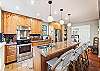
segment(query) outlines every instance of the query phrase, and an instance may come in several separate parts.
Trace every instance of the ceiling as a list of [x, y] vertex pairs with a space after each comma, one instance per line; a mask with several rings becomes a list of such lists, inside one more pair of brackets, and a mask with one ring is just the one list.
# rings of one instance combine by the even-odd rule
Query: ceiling
[[[98, 0], [51, 0], [53, 1], [52, 6], [52, 15], [54, 18], [54, 20], [60, 20], [60, 8], [63, 8], [64, 10], [63, 14], [63, 18], [66, 22], [66, 23], [68, 22], [68, 18], [67, 14], [70, 13], [71, 13], [71, 21], [72, 23], [76, 23], [85, 21], [97, 19], [99, 18], [98, 5]], [[32, 17], [36, 17], [45, 21], [46, 22], [47, 22], [47, 18], [49, 14], [49, 8], [48, 1], [50, 0], [1, 0], [1, 3], [0, 3], [3, 10], [5, 10], [18, 13], [24, 15]]]

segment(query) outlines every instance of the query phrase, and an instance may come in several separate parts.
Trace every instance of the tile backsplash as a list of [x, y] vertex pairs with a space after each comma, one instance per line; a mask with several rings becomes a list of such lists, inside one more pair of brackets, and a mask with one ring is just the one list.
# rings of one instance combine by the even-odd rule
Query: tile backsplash
[[12, 34], [4, 34], [3, 38], [4, 36], [4, 40], [6, 43], [15, 42], [16, 42], [16, 35]]

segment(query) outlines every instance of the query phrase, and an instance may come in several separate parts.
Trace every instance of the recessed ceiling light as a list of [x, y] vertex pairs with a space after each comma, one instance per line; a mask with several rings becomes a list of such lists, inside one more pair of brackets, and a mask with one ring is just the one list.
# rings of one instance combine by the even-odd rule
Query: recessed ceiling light
[[68, 16], [68, 14], [64, 14], [67, 16]]
[[35, 1], [33, 0], [31, 0], [31, 4], [33, 5]]
[[55, 11], [54, 14], [58, 14], [58, 11]]
[[20, 10], [19, 6], [17, 6], [16, 5], [15, 10], [19, 11], [17, 10]]
[[39, 17], [40, 15], [40, 13], [37, 13], [36, 16]]
[[65, 20], [68, 20], [67, 16], [66, 18], [65, 16]]

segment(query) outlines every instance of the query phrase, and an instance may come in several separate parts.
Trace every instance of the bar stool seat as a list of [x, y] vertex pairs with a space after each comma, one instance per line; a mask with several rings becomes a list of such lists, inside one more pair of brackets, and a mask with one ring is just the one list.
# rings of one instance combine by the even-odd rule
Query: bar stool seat
[[55, 69], [55, 71], [62, 71], [60, 70], [64, 71], [67, 71], [68, 67], [70, 63], [69, 61], [64, 68], [63, 66], [62, 68], [62, 63], [58, 65]]
[[50, 65], [52, 67], [58, 59], [57, 57], [53, 59], [52, 59], [48, 61], [47, 60], [48, 65]]
[[48, 61], [47, 62], [50, 67], [49, 70], [54, 71], [61, 71], [63, 67], [67, 65], [70, 61], [70, 57], [71, 57], [74, 51], [74, 49], [72, 49], [68, 51], [67, 52], [60, 56], [60, 58], [57, 58], [57, 57]]

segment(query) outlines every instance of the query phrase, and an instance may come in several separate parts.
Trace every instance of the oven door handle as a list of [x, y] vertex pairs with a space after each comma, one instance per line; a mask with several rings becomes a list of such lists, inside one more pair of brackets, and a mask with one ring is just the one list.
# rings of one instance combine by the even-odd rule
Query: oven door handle
[[33, 45], [30, 43], [26, 44], [17, 45], [17, 47], [24, 46]]

